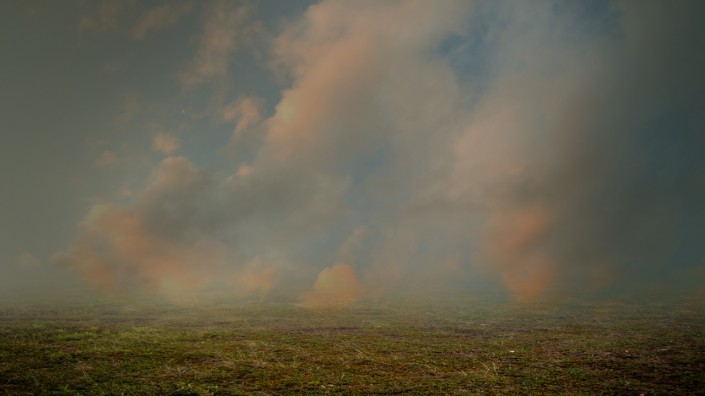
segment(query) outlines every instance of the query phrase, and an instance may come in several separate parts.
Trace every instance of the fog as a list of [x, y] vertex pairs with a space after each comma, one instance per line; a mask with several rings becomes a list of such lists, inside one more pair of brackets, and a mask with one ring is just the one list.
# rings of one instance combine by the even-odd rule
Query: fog
[[309, 308], [348, 307], [401, 295], [490, 294], [527, 304], [549, 296], [623, 298], [675, 291], [689, 302], [705, 294], [705, 155], [705, 52], [705, 27], [700, 21], [705, 5], [699, 1], [522, 2], [447, 1], [293, 3], [282, 9], [265, 2], [170, 2], [159, 6], [107, 1], [62, 7], [51, 2], [3, 4], [2, 50], [7, 61], [0, 69], [11, 83], [4, 104], [0, 153], [3, 193], [0, 197], [0, 283], [6, 292], [44, 296], [87, 292], [127, 299], [138, 295], [183, 302], [205, 295], [259, 301], [278, 297]]

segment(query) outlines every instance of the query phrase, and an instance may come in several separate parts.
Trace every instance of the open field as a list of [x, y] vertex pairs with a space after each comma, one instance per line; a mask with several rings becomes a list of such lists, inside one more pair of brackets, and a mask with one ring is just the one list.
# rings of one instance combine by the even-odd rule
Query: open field
[[3, 305], [0, 311], [0, 394], [270, 394], [531, 394], [535, 393], [582, 394], [705, 394], [705, 312], [694, 305], [614, 302], [521, 304], [459, 297], [449, 299], [401, 303], [370, 303], [339, 311], [312, 311], [284, 302], [211, 303], [194, 306], [97, 301], [58, 306], [43, 304]]

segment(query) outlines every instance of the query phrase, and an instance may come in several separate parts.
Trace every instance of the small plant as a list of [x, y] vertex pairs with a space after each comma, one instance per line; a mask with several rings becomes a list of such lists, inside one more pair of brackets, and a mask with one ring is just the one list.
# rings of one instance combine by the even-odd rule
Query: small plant
[[174, 394], [179, 395], [188, 395], [207, 396], [214, 395], [220, 390], [218, 385], [204, 384], [198, 384], [183, 382], [176, 382], [176, 389]]

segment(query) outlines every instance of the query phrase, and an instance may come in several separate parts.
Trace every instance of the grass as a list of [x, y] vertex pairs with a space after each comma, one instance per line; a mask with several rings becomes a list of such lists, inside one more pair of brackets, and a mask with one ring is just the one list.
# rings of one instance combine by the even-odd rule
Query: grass
[[342, 311], [311, 311], [282, 301], [214, 303], [188, 307], [165, 304], [134, 304], [107, 301], [57, 306], [36, 304], [0, 306], [0, 394], [179, 394], [183, 395], [276, 394], [613, 394], [705, 394], [705, 312], [695, 306], [645, 303], [518, 304], [463, 297], [419, 303], [372, 302]]

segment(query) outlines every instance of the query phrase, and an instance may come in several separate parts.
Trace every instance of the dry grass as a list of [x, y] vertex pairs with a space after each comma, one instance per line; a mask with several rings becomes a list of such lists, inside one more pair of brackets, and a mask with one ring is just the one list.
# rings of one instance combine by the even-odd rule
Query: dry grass
[[389, 302], [363, 305], [346, 311], [310, 311], [290, 304], [273, 302], [241, 303], [214, 303], [185, 309], [166, 304], [134, 306], [113, 302], [68, 305], [61, 308], [45, 305], [3, 306], [0, 312], [0, 392], [8, 394], [295, 394], [546, 394], [695, 394], [705, 392], [705, 314], [701, 309], [677, 304], [618, 303], [517, 305], [489, 299], [454, 298], [419, 304]]

